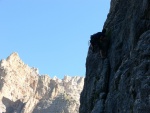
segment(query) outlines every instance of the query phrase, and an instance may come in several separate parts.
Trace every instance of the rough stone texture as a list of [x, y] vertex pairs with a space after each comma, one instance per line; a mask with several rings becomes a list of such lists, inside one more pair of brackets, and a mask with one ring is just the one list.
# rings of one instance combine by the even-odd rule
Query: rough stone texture
[[110, 40], [110, 46], [108, 52], [107, 59], [101, 59], [100, 55], [98, 50], [94, 55], [89, 47], [89, 49], [86, 61], [86, 73], [85, 82], [83, 90], [81, 94], [80, 103], [81, 103], [79, 111], [81, 113], [150, 113], [150, 0], [111, 0], [111, 4], [110, 11], [104, 26], [108, 30], [107, 35]]
[[82, 77], [72, 77], [66, 76], [61, 80], [56, 77], [52, 78], [51, 79], [48, 75], [44, 75], [40, 76], [38, 72], [38, 69], [34, 68], [30, 68], [28, 65], [24, 64], [22, 60], [20, 58], [17, 53], [13, 53], [5, 60], [1, 60], [0, 63], [0, 113], [53, 113], [77, 113], [79, 112], [79, 108], [80, 102], [79, 104], [80, 93], [82, 90], [84, 82], [84, 78]]

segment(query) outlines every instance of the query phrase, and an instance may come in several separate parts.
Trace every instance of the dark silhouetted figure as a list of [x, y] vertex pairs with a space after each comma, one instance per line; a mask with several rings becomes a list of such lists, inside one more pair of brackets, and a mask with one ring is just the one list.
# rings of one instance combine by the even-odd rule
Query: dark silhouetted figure
[[105, 34], [106, 33], [106, 29], [103, 29], [102, 32], [98, 32], [92, 35], [91, 36], [91, 41], [90, 39], [91, 46], [90, 44], [93, 53], [97, 52], [95, 51], [100, 51], [100, 54], [102, 58], [106, 58], [107, 54], [108, 46], [109, 45], [108, 42], [109, 42], [108, 39]]

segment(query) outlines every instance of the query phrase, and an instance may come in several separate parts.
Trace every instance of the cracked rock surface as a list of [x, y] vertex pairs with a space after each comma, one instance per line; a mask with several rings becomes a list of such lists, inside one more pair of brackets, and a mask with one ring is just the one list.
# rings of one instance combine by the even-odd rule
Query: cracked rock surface
[[89, 48], [87, 57], [86, 62], [86, 74], [84, 86], [83, 90], [81, 94], [80, 103], [81, 103], [79, 111], [81, 113], [150, 113], [150, 0], [111, 0], [111, 5], [109, 15], [108, 13], [107, 19], [104, 25], [104, 28], [107, 28], [107, 36], [110, 41], [107, 58], [103, 59], [100, 56], [99, 51], [92, 53], [91, 48]]

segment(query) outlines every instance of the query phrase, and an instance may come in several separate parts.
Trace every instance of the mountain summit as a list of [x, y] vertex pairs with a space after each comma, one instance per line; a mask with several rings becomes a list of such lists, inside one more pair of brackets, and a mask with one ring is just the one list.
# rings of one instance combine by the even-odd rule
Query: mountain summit
[[84, 82], [84, 78], [82, 77], [74, 76], [76, 77], [65, 76], [63, 80], [56, 78], [58, 77], [51, 78], [47, 75], [39, 75], [38, 70], [39, 69], [29, 67], [29, 66], [24, 63], [20, 58], [18, 54], [19, 53], [12, 53], [5, 61], [5, 59], [0, 61], [0, 113], [78, 113], [79, 107], [79, 103], [80, 93], [82, 89]]

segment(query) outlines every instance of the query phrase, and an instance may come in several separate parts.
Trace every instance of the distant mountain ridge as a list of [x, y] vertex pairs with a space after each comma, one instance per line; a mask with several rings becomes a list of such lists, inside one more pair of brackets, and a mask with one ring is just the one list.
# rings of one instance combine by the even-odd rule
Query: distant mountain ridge
[[58, 77], [51, 78], [47, 75], [44, 75], [40, 76], [38, 72], [38, 69], [34, 68], [31, 68], [22, 61], [19, 56], [18, 53], [12, 53], [5, 61], [5, 59], [0, 61], [0, 113], [77, 113], [79, 112], [79, 108], [80, 102], [79, 104], [80, 93], [82, 90], [84, 82], [84, 77], [80, 77], [76, 76], [75, 77], [65, 76], [62, 80], [57, 78]]

